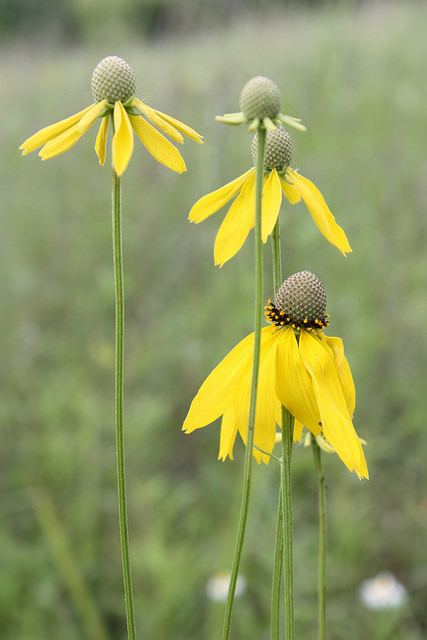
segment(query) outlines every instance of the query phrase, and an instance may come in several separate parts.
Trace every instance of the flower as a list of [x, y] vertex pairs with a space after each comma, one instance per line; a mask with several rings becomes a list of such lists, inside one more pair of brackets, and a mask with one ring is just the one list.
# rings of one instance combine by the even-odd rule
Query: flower
[[263, 76], [256, 76], [248, 81], [243, 88], [240, 97], [240, 112], [224, 114], [223, 116], [217, 116], [216, 119], [227, 124], [236, 124], [249, 123], [249, 129], [253, 131], [261, 127], [266, 129], [273, 130], [280, 124], [291, 126], [302, 131], [306, 131], [306, 127], [302, 124], [300, 119], [280, 113], [281, 103], [281, 94], [277, 85], [270, 79]]
[[391, 572], [386, 571], [378, 573], [374, 578], [365, 580], [360, 586], [359, 593], [361, 600], [368, 608], [378, 610], [399, 607], [407, 602], [408, 596], [406, 589], [395, 577]]
[[[231, 575], [229, 571], [221, 571], [212, 576], [208, 581], [206, 585], [206, 591], [209, 599], [218, 602], [225, 602], [227, 599]], [[237, 578], [234, 597], [240, 597], [246, 590], [246, 580], [240, 573]]]
[[105, 163], [107, 133], [111, 117], [113, 130], [112, 149], [114, 169], [119, 176], [123, 174], [127, 167], [133, 151], [133, 130], [153, 157], [162, 164], [179, 173], [186, 170], [185, 162], [174, 145], [157, 130], [153, 124], [179, 144], [183, 141], [183, 134], [200, 143], [203, 139], [196, 131], [172, 117], [150, 107], [135, 96], [136, 84], [133, 69], [123, 60], [115, 56], [103, 58], [92, 73], [92, 93], [95, 103], [76, 114], [41, 130], [26, 140], [20, 147], [24, 155], [42, 146], [39, 155], [44, 161], [70, 149], [86, 132], [98, 117], [102, 119], [95, 145], [95, 149], [101, 165]]
[[[263, 190], [261, 232], [264, 244], [271, 234], [278, 218], [283, 193], [292, 205], [303, 199], [315, 223], [326, 239], [345, 254], [352, 251], [343, 229], [337, 224], [322, 195], [313, 183], [289, 166], [292, 158], [292, 141], [285, 128], [279, 127], [273, 131], [267, 130], [265, 152], [265, 173]], [[190, 222], [200, 223], [221, 208], [235, 196], [239, 194], [232, 204], [217, 233], [214, 249], [215, 264], [222, 265], [236, 254], [243, 245], [250, 231], [255, 226], [255, 167], [218, 190], [204, 196], [195, 203], [190, 212], [189, 217]], [[256, 135], [252, 145], [252, 152], [254, 164], [256, 160]]]
[[[350, 368], [344, 353], [343, 341], [338, 337], [327, 337], [322, 331], [329, 323], [326, 308], [326, 295], [320, 280], [309, 271], [302, 271], [289, 277], [278, 290], [275, 305], [269, 301], [265, 308], [266, 317], [273, 324], [262, 329], [257, 401], [254, 436], [254, 456], [258, 462], [268, 462], [276, 440], [276, 423], [281, 425], [281, 404], [295, 417], [294, 440], [301, 440], [303, 425], [316, 437], [321, 434], [350, 470], [355, 470], [359, 477], [369, 477], [361, 443], [351, 422], [355, 406], [355, 390]], [[182, 428], [187, 434], [211, 423], [222, 415], [219, 459], [233, 458], [233, 445], [238, 431], [246, 444], [253, 353], [254, 333], [241, 341], [220, 363], [203, 383], [193, 401]]]

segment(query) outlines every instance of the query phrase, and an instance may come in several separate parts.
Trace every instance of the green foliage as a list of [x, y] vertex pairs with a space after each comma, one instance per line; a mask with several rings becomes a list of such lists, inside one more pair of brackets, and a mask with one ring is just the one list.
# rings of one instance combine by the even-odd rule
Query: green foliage
[[[128, 41], [118, 52], [95, 47], [76, 50], [3, 50], [1, 69], [3, 80], [0, 208], [1, 212], [3, 312], [0, 319], [2, 381], [0, 394], [2, 494], [0, 624], [2, 640], [82, 639], [95, 637], [79, 608], [79, 578], [89, 591], [110, 639], [125, 638], [118, 535], [113, 412], [113, 307], [109, 168], [99, 169], [93, 147], [95, 131], [89, 132], [70, 152], [41, 164], [35, 153], [22, 160], [16, 147], [36, 130], [80, 110], [90, 102], [90, 74], [101, 57], [112, 54], [122, 55], [135, 69], [139, 95], [148, 97], [149, 104], [190, 124], [206, 137], [203, 147], [187, 141], [182, 149], [189, 171], [178, 177], [155, 163], [138, 142], [124, 181], [124, 223], [126, 310], [126, 419], [130, 534], [139, 634], [149, 640], [209, 640], [220, 636], [222, 606], [207, 599], [204, 586], [210, 576], [230, 566], [241, 490], [242, 446], [237, 441], [235, 462], [217, 463], [219, 424], [186, 436], [179, 430], [192, 398], [210, 369], [252, 328], [253, 242], [220, 270], [213, 266], [213, 243], [222, 213], [198, 226], [187, 223], [188, 210], [199, 197], [233, 179], [249, 167], [251, 136], [245, 128], [217, 124], [213, 116], [237, 109], [240, 90], [249, 78], [259, 73], [272, 78], [282, 90], [285, 112], [302, 118], [309, 132], [293, 133], [295, 161], [302, 174], [315, 181], [348, 236], [354, 252], [346, 259], [321, 237], [303, 204], [282, 209], [284, 275], [307, 268], [317, 274], [326, 288], [332, 335], [342, 335], [357, 387], [356, 428], [368, 442], [366, 453], [371, 479], [361, 483], [333, 456], [323, 456], [328, 488], [329, 636], [332, 640], [370, 638], [377, 640], [423, 639], [427, 596], [425, 382], [427, 355], [424, 322], [427, 313], [425, 251], [427, 239], [425, 169], [426, 91], [424, 66], [426, 7], [386, 4], [356, 12], [330, 9], [309, 13], [278, 12], [273, 20], [246, 20], [237, 26], [149, 45]], [[256, 468], [243, 568], [248, 590], [237, 602], [232, 627], [235, 640], [267, 637], [278, 479], [275, 464]], [[297, 446], [294, 457], [294, 502], [297, 635], [316, 637], [316, 508], [315, 475], [311, 452]], [[393, 571], [410, 592], [410, 605], [390, 616], [363, 609], [356, 596], [359, 583], [383, 570]], [[77, 592], [70, 588], [31, 495], [37, 488], [47, 497], [78, 572]], [[265, 298], [272, 296], [267, 247]]]
[[[242, 18], [248, 10], [263, 12], [283, 7], [283, 0], [237, 0], [179, 0], [119, 0], [63, 0], [59, 2], [52, 0], [19, 0], [3, 0], [0, 6], [0, 34], [7, 38], [23, 37], [31, 40], [43, 38], [51, 41], [64, 40], [70, 43], [103, 42], [119, 38], [139, 37], [153, 38], [179, 33], [192, 33], [197, 29], [227, 24], [232, 19]], [[321, 4], [326, 0], [286, 0], [286, 6]], [[356, 2], [359, 0], [340, 0], [346, 2]]]

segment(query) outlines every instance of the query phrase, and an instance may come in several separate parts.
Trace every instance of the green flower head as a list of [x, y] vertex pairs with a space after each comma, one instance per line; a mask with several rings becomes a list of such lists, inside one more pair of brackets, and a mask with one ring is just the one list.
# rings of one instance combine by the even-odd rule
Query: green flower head
[[281, 124], [294, 127], [302, 131], [306, 130], [300, 119], [285, 115], [280, 112], [281, 106], [281, 94], [277, 85], [270, 79], [263, 76], [256, 76], [248, 81], [243, 88], [240, 95], [240, 105], [241, 111], [236, 113], [229, 113], [222, 116], [217, 116], [216, 120], [229, 124], [237, 124], [248, 123], [250, 130], [254, 131], [261, 127], [270, 130], [274, 130], [277, 125]]

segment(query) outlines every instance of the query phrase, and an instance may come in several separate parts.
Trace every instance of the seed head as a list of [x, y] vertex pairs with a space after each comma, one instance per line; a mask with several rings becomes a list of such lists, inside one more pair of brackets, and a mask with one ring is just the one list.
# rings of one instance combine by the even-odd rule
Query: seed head
[[268, 78], [261, 76], [256, 76], [248, 81], [242, 89], [240, 97], [240, 108], [247, 120], [253, 120], [257, 118], [261, 121], [265, 118], [273, 119], [277, 117], [280, 111], [281, 103], [281, 96], [280, 91], [276, 84]]
[[[275, 130], [268, 130], [266, 136], [265, 155], [264, 166], [266, 171], [270, 171], [275, 168], [279, 173], [286, 169], [290, 164], [292, 160], [293, 145], [292, 140], [287, 131], [284, 127], [279, 127]], [[252, 142], [252, 156], [253, 164], [256, 165], [257, 141], [257, 134], [255, 135]]]
[[109, 56], [100, 61], [93, 72], [91, 85], [93, 98], [97, 103], [106, 98], [109, 103], [113, 104], [118, 101], [125, 103], [136, 93], [136, 82], [134, 73], [131, 67], [121, 58], [114, 56]]
[[268, 319], [280, 325], [290, 325], [300, 328], [314, 329], [323, 327], [329, 324], [326, 313], [326, 294], [323, 285], [315, 275], [309, 271], [301, 271], [291, 276], [285, 280], [277, 292], [275, 305], [266, 306], [266, 314]]

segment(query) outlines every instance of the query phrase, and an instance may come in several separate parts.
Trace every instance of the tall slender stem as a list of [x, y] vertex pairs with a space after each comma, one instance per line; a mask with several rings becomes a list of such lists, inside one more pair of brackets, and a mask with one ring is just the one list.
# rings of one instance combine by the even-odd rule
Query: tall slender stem
[[273, 575], [272, 588], [271, 611], [271, 640], [279, 640], [279, 624], [280, 618], [279, 614], [280, 610], [280, 592], [282, 572], [283, 554], [283, 527], [282, 492], [280, 487], [278, 511], [277, 519]]
[[[276, 534], [273, 575], [272, 588], [271, 623], [271, 640], [279, 640], [279, 621], [280, 599], [280, 588], [282, 575], [283, 557], [283, 521], [282, 498], [282, 487], [280, 482], [279, 499]], [[276, 294], [282, 280], [280, 234], [280, 224], [278, 217], [271, 238], [272, 253], [273, 287], [274, 294]]]
[[246, 527], [248, 514], [251, 478], [256, 408], [260, 354], [261, 327], [263, 303], [263, 269], [261, 231], [261, 220], [262, 198], [264, 175], [264, 158], [266, 133], [265, 129], [259, 128], [257, 138], [257, 154], [255, 188], [255, 298], [254, 321], [254, 350], [253, 361], [246, 447], [244, 467], [242, 501], [235, 550], [233, 560], [224, 620], [222, 639], [228, 640], [230, 632], [232, 610]]
[[[282, 439], [281, 476], [278, 526], [282, 527], [281, 531], [276, 533], [276, 540], [283, 540], [282, 563], [278, 562], [276, 549], [273, 580], [273, 600], [279, 598], [280, 591], [275, 585], [280, 582], [280, 574], [283, 562], [284, 576], [284, 599], [286, 636], [287, 640], [293, 640], [295, 634], [294, 627], [293, 580], [293, 528], [292, 505], [291, 474], [291, 455], [292, 451], [294, 418], [286, 408], [282, 406]], [[282, 283], [281, 251], [280, 242], [280, 227], [278, 218], [272, 236], [273, 278], [274, 293], [276, 293]], [[272, 640], [278, 638], [278, 621], [274, 619], [272, 614]], [[278, 604], [273, 604], [272, 612], [278, 610]]]
[[318, 487], [318, 502], [319, 524], [318, 570], [318, 640], [325, 640], [326, 636], [326, 501], [325, 478], [322, 468], [321, 454], [321, 450], [314, 437], [312, 437], [312, 445], [317, 475]]
[[294, 418], [286, 408], [282, 406], [282, 450], [281, 473], [281, 488], [283, 519], [283, 533], [284, 549], [283, 554], [284, 576], [284, 596], [286, 640], [294, 640], [295, 635], [294, 626], [293, 578], [293, 528], [292, 505], [291, 470], [291, 458], [293, 439]]
[[113, 168], [112, 185], [112, 222], [115, 310], [116, 321], [115, 334], [115, 407], [118, 495], [120, 536], [126, 610], [128, 636], [128, 640], [135, 640], [136, 636], [134, 605], [129, 553], [129, 543], [126, 490], [123, 407], [124, 343], [124, 289], [122, 243], [122, 224], [121, 215], [122, 209], [121, 180]]
[[277, 292], [282, 283], [282, 273], [281, 256], [280, 233], [280, 223], [278, 218], [274, 227], [271, 238], [272, 240], [272, 254], [273, 276], [273, 284], [274, 294], [276, 295]]

